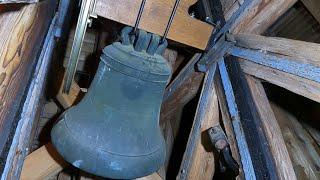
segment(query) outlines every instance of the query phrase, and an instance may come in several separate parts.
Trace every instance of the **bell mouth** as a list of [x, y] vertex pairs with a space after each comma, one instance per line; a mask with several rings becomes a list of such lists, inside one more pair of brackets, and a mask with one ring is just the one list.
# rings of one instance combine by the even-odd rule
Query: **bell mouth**
[[83, 142], [73, 135], [71, 135], [67, 125], [63, 118], [52, 128], [51, 135], [52, 143], [63, 158], [74, 166], [89, 173], [95, 174], [103, 177], [117, 179], [132, 179], [149, 175], [156, 171], [164, 164], [166, 151], [163, 145], [159, 147], [156, 151], [151, 152], [147, 154], [134, 156], [130, 155], [126, 155], [114, 153], [89, 145]]

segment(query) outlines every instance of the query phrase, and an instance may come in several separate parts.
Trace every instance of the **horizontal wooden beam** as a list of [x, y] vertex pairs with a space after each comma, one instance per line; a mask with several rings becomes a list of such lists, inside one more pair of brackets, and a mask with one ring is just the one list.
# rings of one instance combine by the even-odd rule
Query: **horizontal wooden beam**
[[[185, 0], [180, 2], [180, 3], [168, 34], [168, 38], [175, 41], [200, 49], [204, 50], [206, 47], [214, 27], [206, 23], [200, 21], [193, 18], [188, 14], [188, 10], [190, 6], [197, 2], [194, 0]], [[119, 0], [115, 1], [109, 0], [96, 0], [95, 8], [94, 13], [99, 16], [119, 22], [127, 25], [134, 26], [138, 13], [140, 6], [142, 0]], [[140, 23], [139, 28], [162, 36], [165, 30], [175, 2], [175, 0], [147, 0], [142, 15]]]
[[243, 71], [246, 73], [274, 84], [284, 88], [295, 93], [303, 96], [313, 100], [320, 103], [320, 84], [310, 80], [303, 78], [275, 69], [265, 66], [249, 61], [241, 59], [238, 59], [238, 60]]
[[299, 62], [310, 64], [320, 67], [320, 44], [302, 41], [283, 38], [275, 37], [268, 37], [259, 35], [247, 34], [231, 34], [227, 36], [227, 39], [235, 42], [236, 46], [246, 48], [257, 50], [264, 52], [269, 52], [281, 55], [287, 56]]

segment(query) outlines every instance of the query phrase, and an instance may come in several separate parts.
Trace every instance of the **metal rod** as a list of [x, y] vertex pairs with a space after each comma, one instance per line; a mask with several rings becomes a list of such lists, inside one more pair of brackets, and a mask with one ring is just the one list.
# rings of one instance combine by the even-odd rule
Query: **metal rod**
[[147, 0], [142, 0], [139, 10], [138, 14], [134, 27], [133, 33], [135, 34], [138, 28], [141, 18], [144, 8], [146, 1]]
[[168, 34], [170, 28], [174, 17], [176, 13], [176, 11], [180, 2], [180, 0], [176, 0], [171, 14], [170, 17], [170, 18], [167, 25], [163, 36], [161, 42], [163, 42], [166, 38]]

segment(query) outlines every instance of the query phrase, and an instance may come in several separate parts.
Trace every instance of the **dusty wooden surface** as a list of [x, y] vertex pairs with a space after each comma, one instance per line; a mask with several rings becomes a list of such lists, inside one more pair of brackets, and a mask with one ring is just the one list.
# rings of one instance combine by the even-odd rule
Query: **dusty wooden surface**
[[15, 117], [19, 111], [18, 109], [20, 105], [25, 90], [27, 86], [39, 52], [40, 52], [43, 40], [53, 16], [56, 1], [48, 0], [36, 4], [26, 5], [10, 4], [12, 5], [1, 6], [0, 11], [1, 16], [0, 17], [0, 37], [1, 35], [0, 46], [1, 51], [0, 54], [0, 102], [0, 151], [1, 153], [8, 139], [9, 133], [14, 129], [13, 124]]
[[[213, 30], [212, 26], [208, 24], [195, 19], [190, 17], [188, 13], [188, 8], [196, 2], [196, 0], [182, 0], [179, 5], [178, 9], [169, 32], [168, 34], [168, 38], [175, 41], [200, 49], [204, 50], [206, 47], [209, 39]], [[99, 16], [100, 16], [128, 25], [133, 26], [135, 22], [139, 9], [142, 0], [119, 0], [115, 1], [105, 0], [97, 0], [94, 12]], [[146, 2], [145, 7], [142, 15], [140, 24], [139, 28], [159, 35], [163, 35], [170, 16], [172, 11], [175, 0], [150, 0]]]

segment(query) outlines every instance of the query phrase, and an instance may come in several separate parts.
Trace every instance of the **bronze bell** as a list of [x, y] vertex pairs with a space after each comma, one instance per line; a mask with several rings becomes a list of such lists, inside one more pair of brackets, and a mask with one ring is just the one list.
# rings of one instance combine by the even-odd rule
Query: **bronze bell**
[[60, 154], [69, 162], [75, 166], [87, 172], [104, 177], [118, 179], [131, 179], [148, 175], [156, 171], [164, 164], [166, 152], [165, 143], [159, 124], [159, 114], [165, 88], [171, 76], [171, 69], [168, 63], [160, 54], [162, 54], [167, 45], [166, 41], [160, 43], [160, 37], [140, 30], [137, 36], [130, 34], [132, 28], [127, 27], [122, 30], [121, 37], [121, 42], [116, 42], [104, 48], [100, 63], [97, 72], [91, 85], [87, 93], [79, 104], [69, 109], [61, 115], [51, 132], [52, 142]]

